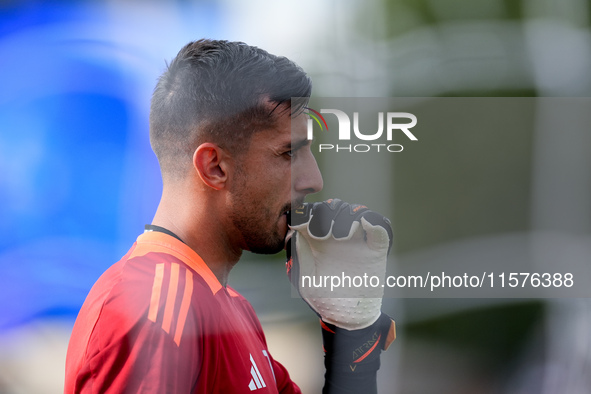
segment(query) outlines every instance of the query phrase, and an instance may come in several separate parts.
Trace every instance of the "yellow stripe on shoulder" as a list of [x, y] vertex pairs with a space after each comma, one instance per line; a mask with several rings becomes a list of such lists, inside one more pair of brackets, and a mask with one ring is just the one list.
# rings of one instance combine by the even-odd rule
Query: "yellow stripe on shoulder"
[[148, 319], [152, 321], [152, 322], [156, 322], [159, 306], [162, 286], [164, 274], [164, 263], [160, 263], [156, 265], [155, 270], [154, 280], [153, 284], [148, 315]]
[[180, 280], [181, 270], [181, 266], [177, 263], [159, 263], [155, 265], [154, 278], [148, 313], [148, 319], [156, 324], [161, 308], [161, 302], [162, 292], [166, 270], [169, 270], [167, 291], [165, 296], [161, 329], [168, 334], [172, 334], [171, 329], [175, 322], [174, 342], [179, 346], [186, 322], [192, 299], [194, 284], [194, 277], [192, 271], [183, 266], [184, 276], [184, 286], [183, 293], [177, 315], [175, 313], [178, 297], [179, 288], [182, 281]]

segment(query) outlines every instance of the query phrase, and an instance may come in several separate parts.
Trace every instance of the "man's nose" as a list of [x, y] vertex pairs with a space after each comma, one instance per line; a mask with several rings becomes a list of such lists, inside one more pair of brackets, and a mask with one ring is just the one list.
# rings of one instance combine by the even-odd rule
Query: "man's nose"
[[319, 192], [323, 187], [323, 181], [322, 176], [316, 161], [312, 153], [307, 151], [306, 160], [301, 161], [292, 167], [292, 181], [294, 182], [293, 187], [298, 194], [310, 194]]

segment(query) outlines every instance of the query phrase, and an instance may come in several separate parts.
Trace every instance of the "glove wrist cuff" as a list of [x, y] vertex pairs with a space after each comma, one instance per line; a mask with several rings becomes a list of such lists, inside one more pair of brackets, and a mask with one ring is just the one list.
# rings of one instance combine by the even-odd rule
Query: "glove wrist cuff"
[[394, 323], [387, 314], [382, 313], [376, 321], [368, 327], [357, 330], [347, 330], [321, 320], [322, 334], [325, 353], [325, 363], [327, 367], [334, 367], [344, 371], [349, 370], [352, 372], [359, 371], [368, 371], [372, 370], [376, 371], [379, 367], [379, 359], [381, 351], [386, 349], [395, 338], [395, 328]]

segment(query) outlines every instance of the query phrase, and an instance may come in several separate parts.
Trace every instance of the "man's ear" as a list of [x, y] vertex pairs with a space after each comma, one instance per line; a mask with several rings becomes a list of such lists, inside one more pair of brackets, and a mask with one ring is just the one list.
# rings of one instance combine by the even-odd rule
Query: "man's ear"
[[193, 165], [204, 184], [216, 190], [219, 190], [225, 187], [228, 179], [228, 172], [230, 169], [230, 158], [226, 151], [225, 151], [217, 145], [212, 143], [202, 143], [195, 151], [193, 157]]

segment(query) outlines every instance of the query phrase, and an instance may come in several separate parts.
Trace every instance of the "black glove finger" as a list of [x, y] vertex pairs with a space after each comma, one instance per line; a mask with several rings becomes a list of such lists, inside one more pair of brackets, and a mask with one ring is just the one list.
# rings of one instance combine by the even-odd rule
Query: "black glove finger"
[[326, 237], [330, 232], [332, 227], [332, 223], [341, 206], [346, 203], [338, 199], [329, 199], [329, 200], [313, 204], [312, 211], [312, 217], [309, 224], [309, 233], [315, 237], [322, 238]]
[[300, 225], [305, 223], [309, 220], [312, 209], [313, 204], [306, 203], [294, 208], [290, 211], [287, 219], [290, 226], [295, 226]]
[[355, 221], [359, 221], [363, 214], [369, 211], [369, 210], [366, 206], [357, 204], [349, 204], [345, 203], [341, 205], [341, 206], [334, 220], [333, 228], [332, 233], [335, 239], [343, 238], [347, 238], [350, 234], [352, 226]]
[[349, 236], [352, 226], [355, 221], [360, 221], [361, 217], [365, 218], [370, 224], [382, 226], [387, 231], [389, 239], [388, 254], [390, 251], [393, 240], [393, 231], [390, 221], [382, 215], [368, 209], [366, 206], [357, 204], [349, 204], [339, 199], [331, 199], [324, 201], [311, 204], [306, 202], [301, 206], [292, 210], [288, 219], [291, 226], [296, 226], [310, 221], [308, 229], [311, 235], [320, 238], [326, 237], [332, 230], [332, 234], [335, 239], [346, 238]]

